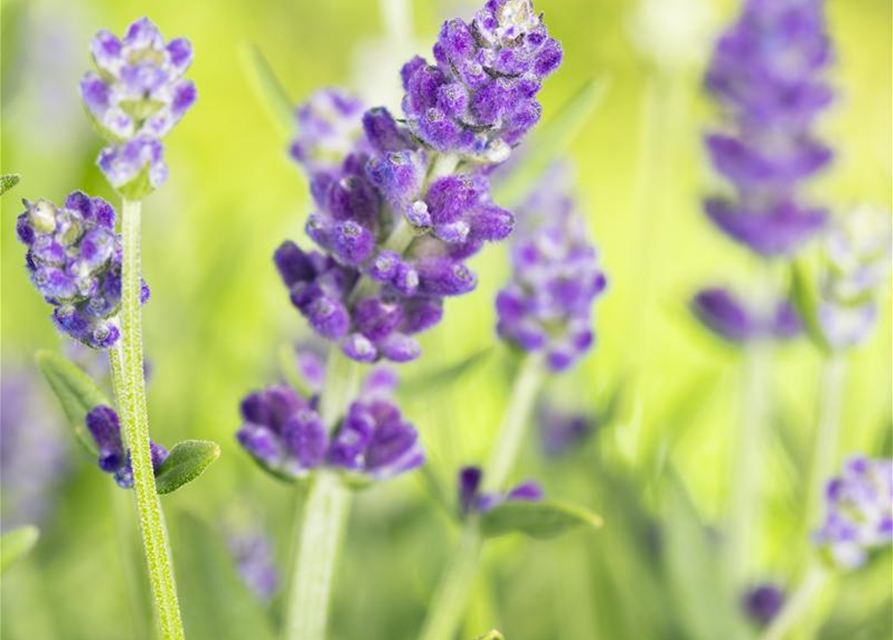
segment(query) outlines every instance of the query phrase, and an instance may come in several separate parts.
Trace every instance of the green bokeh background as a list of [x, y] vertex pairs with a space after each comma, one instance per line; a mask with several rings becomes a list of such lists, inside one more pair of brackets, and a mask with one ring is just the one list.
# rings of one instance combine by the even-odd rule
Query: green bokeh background
[[[145, 348], [153, 367], [149, 396], [153, 438], [167, 445], [189, 437], [221, 442], [222, 457], [198, 482], [165, 499], [187, 628], [193, 638], [264, 638], [263, 626], [281, 614], [280, 603], [259, 610], [235, 582], [219, 534], [226, 519], [258, 519], [269, 531], [285, 571], [297, 493], [260, 473], [235, 444], [238, 400], [248, 391], [279, 379], [282, 346], [309, 335], [272, 269], [271, 252], [285, 238], [299, 239], [310, 203], [305, 179], [286, 158], [287, 137], [256, 92], [245, 63], [245, 44], [260, 47], [295, 102], [326, 84], [369, 84], [387, 101], [387, 72], [396, 76], [401, 49], [388, 40], [376, 1], [255, 0], [251, 2], [82, 0], [2, 0], [2, 173], [21, 173], [21, 183], [2, 200], [2, 361], [4, 373], [32, 366], [36, 349], [64, 346], [47, 319], [48, 309], [27, 281], [14, 231], [19, 197], [59, 200], [76, 188], [114, 200], [93, 161], [101, 146], [78, 105], [77, 82], [89, 65], [88, 40], [99, 27], [121, 33], [132, 19], [147, 13], [168, 37], [189, 36], [197, 52], [191, 75], [199, 88], [199, 102], [168, 139], [169, 182], [144, 205], [144, 274], [154, 293], [145, 310]], [[750, 283], [755, 265], [744, 252], [716, 233], [699, 210], [700, 197], [716, 183], [700, 147], [700, 133], [716, 116], [700, 91], [701, 66], [714, 36], [699, 42], [700, 60], [668, 70], [654, 65], [630, 40], [629, 20], [636, 3], [617, 0], [539, 0], [551, 31], [564, 45], [566, 62], [541, 93], [546, 121], [590, 78], [606, 79], [608, 92], [569, 150], [577, 169], [581, 208], [600, 247], [611, 287], [597, 307], [598, 346], [580, 366], [550, 383], [549, 393], [568, 406], [592, 410], [623, 381], [629, 393], [619, 420], [604, 427], [585, 449], [557, 462], [544, 461], [530, 441], [516, 475], [540, 477], [548, 493], [605, 512], [602, 532], [575, 533], [548, 543], [508, 537], [489, 545], [463, 638], [498, 627], [512, 640], [700, 638], [683, 588], [666, 568], [659, 524], [673, 518], [665, 490], [677, 474], [704, 522], [720, 523], [728, 492], [731, 437], [738, 419], [739, 355], [707, 334], [688, 313], [685, 300], [703, 283]], [[127, 581], [139, 571], [129, 499], [72, 448], [76, 463], [61, 489], [36, 551], [2, 577], [2, 637], [9, 639], [139, 638], [144, 608], [127, 600]], [[374, 640], [413, 638], [456, 532], [416, 473], [362, 494], [355, 506], [338, 578], [332, 637]], [[814, 197], [840, 213], [859, 203], [891, 207], [891, 3], [887, 0], [830, 0], [828, 13], [838, 56], [832, 75], [841, 97], [820, 126], [839, 153], [833, 168], [809, 185]], [[756, 576], [786, 581], [805, 542], [795, 536], [804, 462], [814, 421], [820, 354], [804, 339], [780, 349], [772, 386], [779, 402], [761, 469], [766, 516]], [[435, 475], [447, 486], [457, 465], [484, 460], [508, 396], [512, 357], [498, 348], [464, 377], [400, 396], [405, 410], [421, 430]], [[876, 336], [850, 357], [840, 453], [891, 454], [891, 313], [887, 299]], [[493, 296], [507, 275], [504, 247], [475, 260], [481, 283], [476, 294], [448, 302], [446, 320], [423, 338], [425, 358], [400, 370], [412, 382], [495, 344]], [[831, 616], [822, 638], [890, 638], [890, 559], [886, 557], [844, 581], [821, 607]], [[412, 1], [414, 31], [422, 52], [445, 16], [473, 11], [473, 3]], [[705, 2], [715, 33], [734, 11], [734, 2]], [[131, 575], [122, 549], [128, 549], [138, 571]], [[692, 543], [691, 562], [705, 550]]]

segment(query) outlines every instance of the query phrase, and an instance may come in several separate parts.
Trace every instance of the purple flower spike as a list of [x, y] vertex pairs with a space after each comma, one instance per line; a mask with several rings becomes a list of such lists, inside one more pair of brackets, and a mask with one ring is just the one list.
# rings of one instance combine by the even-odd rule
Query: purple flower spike
[[844, 464], [841, 474], [828, 482], [826, 492], [826, 519], [814, 537], [814, 542], [826, 551], [834, 564], [847, 569], [854, 569], [866, 563], [870, 552], [893, 545], [893, 459], [870, 459], [863, 457], [853, 457]]
[[[86, 425], [92, 436], [99, 450], [98, 465], [102, 471], [113, 474], [117, 484], [123, 488], [131, 488], [133, 484], [133, 474], [130, 453], [125, 447], [123, 442], [119, 418], [116, 412], [108, 406], [100, 405], [91, 410], [86, 416]], [[151, 441], [150, 446], [153, 469], [156, 473], [168, 456], [167, 449]]]
[[716, 335], [729, 342], [736, 344], [742, 344], [755, 339], [772, 338], [779, 340], [789, 340], [802, 334], [802, 323], [788, 300], [779, 301], [772, 316], [767, 319], [762, 319], [731, 291], [724, 288], [717, 287], [703, 290], [694, 297], [691, 303], [692, 310], [701, 322]]
[[81, 81], [81, 94], [83, 102], [95, 125], [102, 135], [114, 142], [123, 142], [140, 137], [161, 138], [172, 129], [196, 100], [196, 91], [193, 82], [182, 77], [192, 62], [192, 47], [187, 39], [175, 39], [166, 45], [156, 26], [145, 17], [130, 26], [124, 38], [120, 40], [107, 31], [100, 31], [91, 43], [91, 49], [98, 72], [88, 72]]
[[606, 280], [600, 267], [596, 248], [588, 241], [584, 221], [575, 210], [570, 195], [570, 179], [566, 165], [554, 165], [518, 212], [518, 229], [512, 243], [513, 280], [498, 294], [496, 305], [499, 321], [496, 329], [501, 337], [524, 351], [543, 351], [551, 370], [558, 371], [566, 369], [578, 360], [592, 345], [592, 309], [595, 299], [605, 290]]
[[820, 77], [832, 58], [825, 25], [823, 0], [746, 0], [738, 21], [725, 32], [717, 44], [704, 84], [728, 114], [730, 133], [712, 133], [706, 136], [706, 145], [715, 169], [734, 185], [735, 199], [709, 198], [704, 206], [710, 219], [727, 235], [763, 257], [788, 257], [798, 252], [825, 224], [826, 212], [797, 202], [800, 185], [828, 165], [834, 152], [815, 137], [810, 129], [819, 113], [831, 103], [833, 94]]
[[[68, 196], [64, 206], [60, 208], [45, 200], [25, 202], [26, 210], [17, 219], [17, 233], [20, 241], [28, 247], [25, 263], [35, 287], [53, 307], [52, 319], [57, 328], [83, 344], [98, 349], [108, 348], [118, 340], [120, 334], [116, 317], [121, 303], [121, 238], [114, 232], [116, 211], [102, 198], [91, 198], [82, 192], [74, 192]], [[149, 288], [143, 283], [146, 293]]]
[[774, 584], [767, 583], [757, 585], [747, 590], [742, 599], [742, 607], [747, 616], [760, 627], [767, 627], [781, 612], [785, 603], [785, 594], [783, 590]]
[[458, 500], [460, 516], [466, 517], [472, 513], [484, 513], [507, 501], [540, 501], [545, 497], [541, 487], [537, 482], [530, 480], [524, 482], [504, 493], [482, 493], [480, 489], [483, 481], [483, 471], [480, 467], [470, 466], [461, 468], [458, 475]]

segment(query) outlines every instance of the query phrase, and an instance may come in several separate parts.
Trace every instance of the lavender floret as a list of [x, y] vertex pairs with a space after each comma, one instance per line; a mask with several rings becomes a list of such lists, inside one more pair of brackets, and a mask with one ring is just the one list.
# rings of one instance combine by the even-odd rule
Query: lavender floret
[[[25, 263], [35, 287], [54, 308], [52, 317], [58, 329], [85, 345], [98, 349], [106, 349], [115, 344], [120, 335], [116, 317], [121, 303], [121, 269], [122, 251], [121, 238], [115, 231], [116, 214], [112, 206], [101, 198], [91, 198], [79, 190], [70, 194], [61, 208], [48, 201], [24, 202], [26, 209], [17, 219], [17, 234], [20, 241], [28, 247]], [[148, 300], [149, 290], [144, 281], [142, 303]]]
[[[134, 483], [130, 452], [124, 445], [119, 418], [116, 412], [108, 406], [100, 405], [91, 410], [86, 416], [86, 425], [92, 436], [99, 450], [98, 465], [102, 471], [113, 475], [117, 484], [123, 488], [132, 488]], [[167, 458], [169, 452], [162, 446], [150, 441], [151, 458], [153, 469], [156, 473]]]
[[747, 0], [738, 21], [724, 33], [717, 45], [705, 79], [706, 87], [723, 109], [730, 125], [727, 131], [710, 133], [705, 142], [715, 169], [734, 185], [735, 197], [710, 197], [705, 206], [708, 215], [726, 235], [763, 257], [792, 256], [823, 228], [827, 211], [802, 203], [798, 192], [802, 184], [828, 165], [834, 152], [817, 138], [812, 127], [819, 114], [831, 103], [834, 94], [821, 77], [832, 57], [824, 19], [824, 0]]
[[831, 560], [837, 565], [847, 569], [856, 569], [866, 562], [870, 552], [893, 545], [893, 459], [871, 459], [857, 455], [845, 462], [841, 474], [828, 482], [825, 495], [827, 511], [824, 523], [814, 536], [814, 542], [828, 553]]
[[163, 147], [160, 141], [180, 120], [196, 101], [197, 93], [193, 82], [183, 77], [193, 58], [191, 43], [187, 39], [180, 38], [165, 42], [158, 29], [150, 20], [144, 17], [130, 25], [124, 37], [120, 39], [108, 31], [99, 31], [91, 43], [91, 50], [96, 69], [87, 73], [81, 81], [81, 98], [97, 130], [112, 143], [101, 151], [98, 164], [114, 188], [127, 198], [140, 199], [162, 184], [168, 175], [163, 158]]
[[570, 192], [568, 168], [563, 165], [554, 165], [518, 211], [518, 228], [512, 240], [512, 255], [513, 279], [497, 296], [498, 332], [501, 337], [522, 350], [543, 352], [550, 368], [555, 371], [565, 370], [575, 363], [594, 343], [592, 314], [594, 301], [604, 290], [607, 282], [599, 263], [597, 250], [589, 240], [584, 221], [575, 208]]
[[790, 340], [802, 334], [802, 324], [795, 310], [788, 300], [782, 300], [776, 303], [774, 311], [768, 319], [761, 320], [758, 314], [749, 308], [745, 302], [728, 289], [716, 287], [702, 290], [692, 300], [691, 307], [698, 319], [717, 336], [733, 344], [741, 344], [760, 339]]
[[742, 599], [742, 608], [747, 616], [760, 627], [767, 627], [781, 612], [785, 603], [785, 592], [775, 584], [765, 583], [756, 585], [746, 591]]
[[481, 491], [484, 472], [480, 467], [469, 466], [460, 469], [457, 483], [459, 512], [461, 517], [465, 518], [474, 513], [484, 513], [507, 501], [537, 501], [542, 500], [544, 494], [540, 486], [537, 482], [530, 480], [523, 482], [506, 492], [494, 492], [486, 493]]

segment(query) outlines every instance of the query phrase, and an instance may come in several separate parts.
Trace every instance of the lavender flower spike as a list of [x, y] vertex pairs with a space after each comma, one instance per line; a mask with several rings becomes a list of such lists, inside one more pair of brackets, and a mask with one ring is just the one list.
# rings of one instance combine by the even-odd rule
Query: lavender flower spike
[[832, 102], [833, 93], [820, 76], [833, 57], [825, 28], [824, 0], [746, 0], [740, 18], [718, 41], [706, 78], [706, 86], [728, 116], [729, 131], [710, 133], [705, 140], [714, 168], [734, 185], [735, 198], [713, 197], [704, 204], [708, 215], [723, 233], [764, 257], [791, 256], [821, 229], [826, 220], [826, 211], [801, 202], [798, 192], [801, 184], [830, 163], [833, 151], [817, 138], [811, 128], [817, 116]]
[[[125, 447], [123, 442], [119, 418], [116, 412], [108, 406], [97, 406], [86, 415], [86, 424], [97, 445], [99, 452], [98, 465], [102, 471], [113, 474], [116, 482], [121, 488], [133, 488], [134, 481], [130, 453]], [[153, 469], [156, 473], [168, 456], [168, 452], [163, 446], [150, 442]]]
[[831, 560], [844, 568], [853, 569], [865, 564], [870, 552], [893, 544], [893, 459], [872, 460], [865, 457], [853, 457], [845, 463], [841, 475], [831, 480], [827, 485], [826, 494], [827, 515], [823, 524], [814, 537], [815, 543], [826, 550]]
[[121, 40], [106, 30], [98, 32], [90, 46], [97, 71], [89, 71], [81, 81], [81, 96], [86, 109], [98, 131], [112, 143], [101, 152], [99, 166], [114, 188], [128, 199], [139, 200], [163, 183], [167, 175], [160, 139], [172, 129], [195, 102], [197, 95], [194, 83], [182, 77], [192, 62], [193, 54], [190, 42], [182, 38], [165, 42], [156, 26], [145, 17], [132, 23]]
[[717, 336], [733, 344], [743, 344], [753, 340], [768, 338], [779, 340], [787, 340], [797, 337], [802, 331], [802, 325], [791, 303], [785, 299], [777, 303], [773, 314], [766, 320], [760, 320], [757, 314], [748, 308], [747, 304], [728, 289], [716, 287], [702, 290], [693, 299], [691, 303], [692, 310], [701, 322]]
[[[17, 234], [20, 241], [27, 246], [26, 265], [36, 288], [54, 308], [52, 316], [57, 328], [85, 345], [98, 349], [105, 349], [116, 343], [120, 334], [116, 318], [121, 302], [121, 269], [122, 251], [121, 238], [115, 231], [115, 210], [102, 198], [92, 198], [77, 190], [70, 194], [61, 208], [48, 201], [25, 202], [26, 210], [17, 219]], [[149, 298], [149, 288], [143, 282], [142, 303]]]
[[350, 406], [347, 413], [330, 438], [317, 411], [317, 396], [307, 401], [288, 386], [277, 386], [249, 395], [242, 403], [243, 424], [237, 435], [239, 442], [259, 464], [278, 477], [288, 480], [300, 478], [323, 466], [342, 471], [361, 483], [384, 480], [414, 469], [424, 463], [425, 457], [416, 429], [403, 418], [398, 408], [389, 398], [397, 381], [392, 373], [373, 368], [367, 379], [360, 394]]
[[566, 370], [590, 348], [594, 340], [592, 328], [592, 309], [594, 301], [606, 288], [606, 278], [599, 264], [597, 249], [588, 241], [584, 220], [577, 212], [571, 199], [568, 170], [565, 165], [554, 165], [518, 211], [518, 228], [512, 242], [513, 280], [497, 295], [496, 306], [499, 320], [497, 327], [499, 335], [523, 351], [544, 351], [549, 367], [555, 371]]

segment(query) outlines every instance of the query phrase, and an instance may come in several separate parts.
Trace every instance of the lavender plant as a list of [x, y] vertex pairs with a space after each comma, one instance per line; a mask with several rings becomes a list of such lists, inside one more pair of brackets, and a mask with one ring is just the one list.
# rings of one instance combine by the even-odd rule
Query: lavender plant
[[198, 476], [219, 455], [219, 448], [211, 442], [183, 441], [169, 451], [150, 441], [145, 390], [141, 319], [141, 306], [147, 302], [150, 291], [141, 276], [140, 255], [141, 200], [166, 181], [167, 173], [161, 140], [196, 101], [195, 85], [182, 77], [192, 61], [192, 46], [185, 38], [166, 42], [153, 22], [144, 17], [130, 25], [123, 39], [101, 30], [90, 44], [96, 71], [87, 72], [80, 85], [82, 99], [91, 120], [108, 142], [96, 162], [110, 184], [123, 198], [121, 232], [116, 231], [116, 211], [107, 201], [75, 191], [60, 208], [45, 200], [25, 202], [26, 210], [18, 219], [17, 231], [20, 241], [27, 246], [26, 265], [34, 285], [54, 309], [52, 317], [58, 329], [84, 345], [107, 352], [117, 410], [113, 409], [96, 383], [74, 365], [56, 354], [42, 353], [38, 359], [83, 444], [97, 459], [99, 468], [113, 475], [119, 487], [135, 489], [146, 561], [155, 602], [159, 630], [163, 638], [184, 638], [167, 535], [158, 494], [174, 490]]
[[823, 72], [831, 60], [831, 47], [825, 28], [823, 0], [747, 0], [737, 20], [719, 39], [705, 78], [705, 86], [721, 108], [727, 124], [725, 130], [709, 133], [705, 141], [714, 169], [731, 183], [731, 193], [708, 198], [703, 205], [707, 215], [721, 232], [759, 258], [761, 274], [750, 299], [745, 300], [725, 288], [713, 288], [699, 293], [692, 305], [707, 326], [724, 338], [745, 346], [744, 411], [735, 456], [725, 564], [731, 581], [740, 583], [745, 576], [752, 549], [751, 532], [760, 530], [755, 486], [757, 461], [766, 414], [772, 339], [796, 334], [796, 319], [779, 296], [772, 272], [772, 262], [791, 260], [825, 226], [827, 211], [810, 203], [802, 194], [803, 184], [829, 164], [833, 151], [817, 138], [813, 128], [817, 118], [833, 100], [833, 92], [823, 79]]

